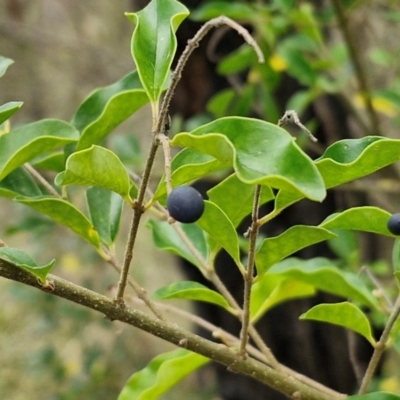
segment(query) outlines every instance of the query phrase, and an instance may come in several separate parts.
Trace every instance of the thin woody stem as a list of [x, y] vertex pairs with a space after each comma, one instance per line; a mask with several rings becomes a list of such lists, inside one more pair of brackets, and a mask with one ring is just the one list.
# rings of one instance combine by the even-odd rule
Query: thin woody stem
[[257, 185], [254, 196], [252, 215], [252, 223], [249, 232], [249, 241], [248, 264], [244, 279], [244, 297], [242, 319], [242, 326], [240, 334], [240, 344], [238, 352], [239, 355], [244, 358], [246, 357], [246, 350], [248, 339], [248, 333], [250, 321], [250, 311], [251, 291], [253, 283], [253, 279], [255, 262], [255, 254], [256, 242], [259, 230], [258, 218], [259, 206], [261, 191], [261, 185]]

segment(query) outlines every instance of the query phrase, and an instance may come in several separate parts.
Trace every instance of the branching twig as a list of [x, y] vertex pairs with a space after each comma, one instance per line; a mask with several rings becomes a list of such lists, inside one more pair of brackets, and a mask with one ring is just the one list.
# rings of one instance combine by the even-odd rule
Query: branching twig
[[192, 52], [198, 47], [200, 42], [211, 29], [224, 25], [226, 25], [238, 32], [244, 39], [254, 50], [256, 53], [260, 63], [264, 63], [264, 57], [262, 52], [257, 43], [246, 29], [232, 19], [222, 16], [212, 19], [205, 23], [197, 32], [193, 38], [189, 40], [185, 49], [179, 59], [175, 70], [171, 78], [171, 84], [164, 97], [160, 110], [160, 116], [156, 128], [157, 133], [162, 131], [162, 125], [166, 118], [171, 100], [176, 87], [181, 77], [182, 72]]
[[400, 295], [399, 295], [392, 310], [391, 314], [378, 342], [376, 343], [374, 351], [362, 381], [358, 394], [363, 394], [366, 392], [369, 385], [374, 375], [376, 369], [386, 347], [387, 342], [392, 328], [400, 314]]
[[308, 129], [308, 128], [303, 125], [300, 120], [295, 110], [287, 110], [284, 114], [279, 120], [277, 126], [281, 127], [288, 123], [288, 122], [292, 122], [296, 125], [308, 135], [313, 142], [317, 142], [318, 141]]
[[153, 137], [149, 153], [139, 189], [138, 196], [134, 205], [134, 214], [132, 220], [125, 252], [124, 260], [118, 284], [116, 299], [117, 303], [123, 304], [123, 296], [126, 285], [138, 228], [144, 209], [143, 202], [158, 146], [159, 145], [160, 135], [165, 133], [165, 124], [168, 119], [168, 113], [169, 107], [173, 94], [181, 76], [184, 67], [191, 54], [203, 38], [212, 28], [224, 25], [228, 25], [242, 35], [248, 44], [253, 47], [258, 56], [259, 62], [264, 62], [264, 57], [259, 47], [248, 31], [236, 22], [226, 17], [222, 16], [211, 20], [203, 25], [192, 39], [188, 41], [188, 44], [178, 61], [177, 66], [172, 76], [170, 85], [166, 92], [159, 113], [158, 110], [158, 104], [152, 103], [153, 111], [153, 127], [152, 131]]
[[242, 319], [242, 325], [240, 335], [240, 344], [238, 352], [239, 355], [244, 358], [246, 357], [246, 350], [248, 338], [248, 331], [250, 320], [250, 312], [251, 292], [253, 281], [255, 257], [256, 241], [258, 236], [259, 228], [258, 217], [260, 196], [261, 194], [261, 185], [257, 185], [255, 190], [252, 213], [252, 223], [248, 233], [249, 239], [249, 245], [247, 269], [244, 278], [244, 297]]
[[299, 392], [302, 400], [343, 400], [346, 396], [336, 392], [330, 394], [312, 387], [300, 381], [293, 376], [276, 370], [250, 357], [244, 360], [229, 348], [205, 339], [199, 336], [158, 319], [152, 318], [142, 312], [126, 307], [120, 307], [112, 299], [52, 275], [48, 275], [48, 281], [52, 285], [42, 286], [34, 276], [12, 264], [0, 259], [0, 276], [34, 287], [44, 292], [66, 299], [103, 314], [111, 321], [116, 320], [129, 324], [178, 346], [183, 347], [209, 358], [228, 367], [231, 371], [249, 376], [261, 382], [290, 397], [296, 392]]
[[[127, 282], [132, 288], [138, 297], [138, 298], [142, 300], [146, 305], [153, 313], [156, 317], [165, 322], [168, 322], [164, 316], [160, 311], [157, 306], [148, 296], [146, 290], [141, 287], [132, 277], [128, 276]], [[117, 272], [121, 273], [121, 268], [113, 255], [107, 252], [108, 259], [107, 260], [110, 265], [112, 265]]]
[[29, 163], [24, 163], [24, 167], [35, 180], [37, 182], [43, 186], [49, 194], [50, 194], [58, 198], [63, 198], [36, 169], [32, 167]]

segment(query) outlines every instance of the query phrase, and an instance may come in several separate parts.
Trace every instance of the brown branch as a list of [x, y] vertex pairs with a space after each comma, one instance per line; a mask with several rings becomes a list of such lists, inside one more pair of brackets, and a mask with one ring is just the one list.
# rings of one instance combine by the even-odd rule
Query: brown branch
[[228, 347], [215, 343], [169, 323], [155, 319], [142, 312], [126, 307], [119, 307], [112, 299], [70, 282], [53, 275], [48, 275], [48, 286], [42, 286], [34, 276], [8, 262], [0, 259], [0, 276], [34, 287], [42, 291], [68, 300], [103, 314], [111, 321], [117, 320], [131, 325], [176, 345], [182, 347], [209, 358], [228, 367], [231, 371], [249, 376], [290, 397], [295, 393], [299, 393], [302, 400], [335, 400], [344, 399], [346, 396], [336, 392], [328, 394], [304, 384], [293, 377], [276, 370], [252, 358], [243, 359]]
[[331, 0], [332, 5], [335, 10], [341, 31], [348, 48], [350, 56], [356, 72], [356, 76], [358, 83], [359, 89], [363, 98], [364, 98], [371, 126], [369, 134], [383, 136], [380, 127], [379, 118], [372, 104], [372, 99], [371, 90], [365, 66], [362, 60], [359, 47], [350, 31], [350, 27], [348, 21], [343, 5], [342, 0]]

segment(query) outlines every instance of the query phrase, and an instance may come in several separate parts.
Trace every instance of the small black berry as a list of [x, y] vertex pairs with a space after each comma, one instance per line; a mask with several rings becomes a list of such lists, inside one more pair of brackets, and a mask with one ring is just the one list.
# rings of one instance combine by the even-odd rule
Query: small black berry
[[397, 214], [393, 214], [389, 219], [387, 223], [387, 227], [390, 232], [395, 235], [400, 235], [400, 213], [395, 213]]
[[195, 189], [189, 186], [179, 186], [172, 190], [168, 197], [167, 202], [167, 208], [170, 215], [172, 217], [177, 221], [184, 223], [191, 223], [196, 221], [202, 216], [204, 209], [204, 201], [200, 193]]

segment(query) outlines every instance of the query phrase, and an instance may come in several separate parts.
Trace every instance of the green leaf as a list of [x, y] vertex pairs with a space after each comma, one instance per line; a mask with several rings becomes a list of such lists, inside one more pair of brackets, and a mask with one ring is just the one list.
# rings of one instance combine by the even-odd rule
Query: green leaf
[[329, 304], [320, 304], [312, 308], [300, 316], [300, 319], [314, 320], [342, 326], [358, 333], [363, 336], [375, 347], [376, 342], [372, 335], [371, 325], [368, 319], [362, 311], [355, 305], [346, 301], [341, 303]]
[[[205, 176], [210, 173], [221, 169], [230, 165], [222, 162], [209, 155], [198, 152], [188, 148], [186, 148], [179, 152], [173, 159], [171, 163], [172, 174], [171, 178], [173, 187], [188, 183]], [[155, 192], [153, 200], [158, 200], [162, 201], [166, 194], [165, 178], [163, 175]]]
[[199, 301], [211, 303], [219, 306], [224, 308], [228, 310], [230, 309], [228, 302], [218, 293], [197, 282], [187, 281], [180, 281], [159, 289], [153, 293], [153, 299], [183, 299]]
[[81, 135], [80, 139], [77, 145], [77, 150], [82, 150], [100, 142], [121, 123], [133, 114], [149, 101], [149, 100], [140, 82], [137, 72], [136, 71], [127, 75], [120, 80], [111, 85], [96, 90], [84, 101], [76, 112], [72, 120], [72, 124], [80, 131]]
[[[252, 209], [255, 189], [255, 185], [248, 185], [244, 183], [237, 178], [236, 174], [232, 174], [207, 192], [209, 199], [214, 203], [225, 213], [232, 223], [234, 227], [237, 227], [243, 219], [251, 213]], [[262, 189], [260, 201], [260, 206], [275, 198], [271, 188], [264, 186]]]
[[8, 102], [0, 107], [0, 124], [7, 120], [17, 111], [22, 107], [23, 103], [24, 102]]
[[400, 140], [388, 139], [376, 136], [370, 136], [360, 139], [350, 139], [339, 141], [330, 146], [320, 158], [314, 161], [325, 182], [326, 187], [329, 188], [366, 176], [388, 165], [392, 164], [400, 159]]
[[100, 241], [98, 233], [94, 229], [92, 223], [80, 211], [67, 201], [47, 196], [32, 198], [19, 196], [14, 200], [18, 202], [29, 206], [39, 212], [46, 215], [55, 221], [67, 227], [89, 242], [97, 248], [100, 248]]
[[19, 167], [4, 178], [0, 183], [0, 196], [11, 198], [21, 195], [31, 197], [40, 196], [42, 193], [34, 180], [30, 174], [23, 167]]
[[145, 8], [137, 13], [127, 13], [125, 14], [132, 22], [136, 26], [132, 37], [131, 48], [133, 59], [137, 68], [140, 79], [149, 98], [152, 102], [156, 102], [159, 98], [165, 85], [176, 50], [177, 44], [175, 33], [180, 24], [189, 14], [189, 10], [183, 5], [177, 1], [173, 0], [152, 0]]
[[256, 254], [256, 260], [257, 272], [260, 276], [267, 271], [272, 266], [283, 259], [302, 249], [312, 245], [335, 237], [336, 235], [326, 229], [310, 226], [298, 225], [290, 228], [280, 235], [275, 237], [264, 239]]
[[347, 263], [347, 265], [357, 265], [358, 258], [359, 254], [358, 245], [356, 236], [354, 232], [349, 230], [330, 230], [338, 236], [334, 238], [327, 241], [331, 250], [339, 257]]
[[50, 170], [58, 173], [65, 170], [65, 165], [66, 157], [64, 151], [57, 151], [42, 157], [37, 158], [32, 161], [32, 165], [36, 168], [40, 168]]
[[0, 247], [0, 258], [4, 259], [11, 262], [18, 267], [28, 272], [38, 278], [42, 285], [46, 285], [46, 278], [54, 266], [56, 261], [57, 260], [53, 260], [47, 264], [39, 267], [33, 258], [23, 251], [15, 248], [5, 247]]
[[398, 396], [394, 394], [386, 392], [373, 392], [368, 394], [362, 395], [356, 395], [347, 397], [346, 400], [400, 400], [400, 396]]
[[399, 273], [400, 271], [400, 240], [397, 238], [394, 242], [392, 253], [392, 261], [393, 271]]
[[0, 57], [0, 77], [2, 77], [5, 73], [8, 67], [14, 63], [14, 60], [1, 56]]
[[59, 174], [56, 178], [56, 184], [60, 186], [67, 185], [78, 185], [97, 186], [111, 190], [119, 194], [127, 201], [132, 203], [129, 195], [130, 189], [130, 181], [128, 173], [119, 158], [111, 151], [102, 147], [94, 145], [88, 149], [73, 153], [67, 160], [66, 165], [66, 171]]
[[345, 298], [356, 301], [364, 305], [370, 306], [375, 309], [379, 309], [377, 300], [361, 279], [356, 275], [339, 269], [333, 261], [322, 258], [316, 258], [308, 260], [303, 260], [296, 258], [289, 258], [282, 261], [270, 268], [266, 275], [270, 276], [275, 275], [283, 275], [289, 278], [309, 284], [320, 290]]
[[205, 209], [203, 214], [196, 224], [208, 234], [208, 240], [210, 248], [215, 252], [219, 250], [219, 248], [224, 248], [231, 256], [238, 266], [241, 266], [238, 235], [232, 223], [221, 209], [215, 204], [206, 200], [205, 203]]
[[158, 400], [165, 393], [187, 376], [209, 362], [208, 358], [184, 349], [180, 349], [162, 354], [156, 357], [142, 370], [133, 374], [129, 379], [118, 397], [118, 400]]
[[171, 145], [193, 148], [200, 152], [208, 154], [221, 161], [223, 165], [230, 164], [234, 169], [239, 179], [248, 184], [260, 184], [286, 190], [290, 192], [298, 192], [312, 200], [322, 201], [326, 194], [323, 181], [313, 162], [297, 145], [294, 138], [286, 131], [275, 125], [264, 121], [241, 117], [225, 117], [202, 126], [189, 133], [181, 133], [176, 135], [171, 142]]
[[[168, 222], [164, 221], [157, 222], [151, 220], [146, 224], [151, 228], [152, 232], [153, 242], [157, 248], [177, 255], [185, 259], [197, 267], [201, 270], [203, 268], [202, 263], [198, 261], [185, 242], [181, 238], [173, 227]], [[185, 233], [192, 244], [205, 262], [208, 260], [209, 250], [204, 232], [195, 224], [181, 224], [176, 222]]]
[[0, 181], [11, 172], [28, 161], [40, 155], [53, 150], [66, 144], [75, 142], [78, 138], [78, 132], [69, 124], [65, 122], [57, 120], [43, 120], [22, 127], [16, 130], [0, 136]]
[[343, 229], [365, 231], [388, 236], [397, 237], [388, 231], [387, 222], [391, 215], [388, 212], [376, 207], [366, 206], [364, 207], [357, 207], [349, 209], [340, 213], [336, 213], [330, 216], [322, 222], [319, 226], [328, 229]]
[[114, 192], [100, 187], [91, 187], [86, 192], [86, 196], [90, 219], [91, 220], [103, 243], [110, 246], [114, 243], [119, 230], [120, 221], [123, 207], [123, 200], [121, 196]]
[[251, 295], [251, 319], [252, 323], [256, 323], [264, 314], [277, 305], [290, 300], [313, 296], [316, 292], [315, 288], [310, 284], [298, 281], [282, 276], [269, 276], [265, 275], [253, 285]]

